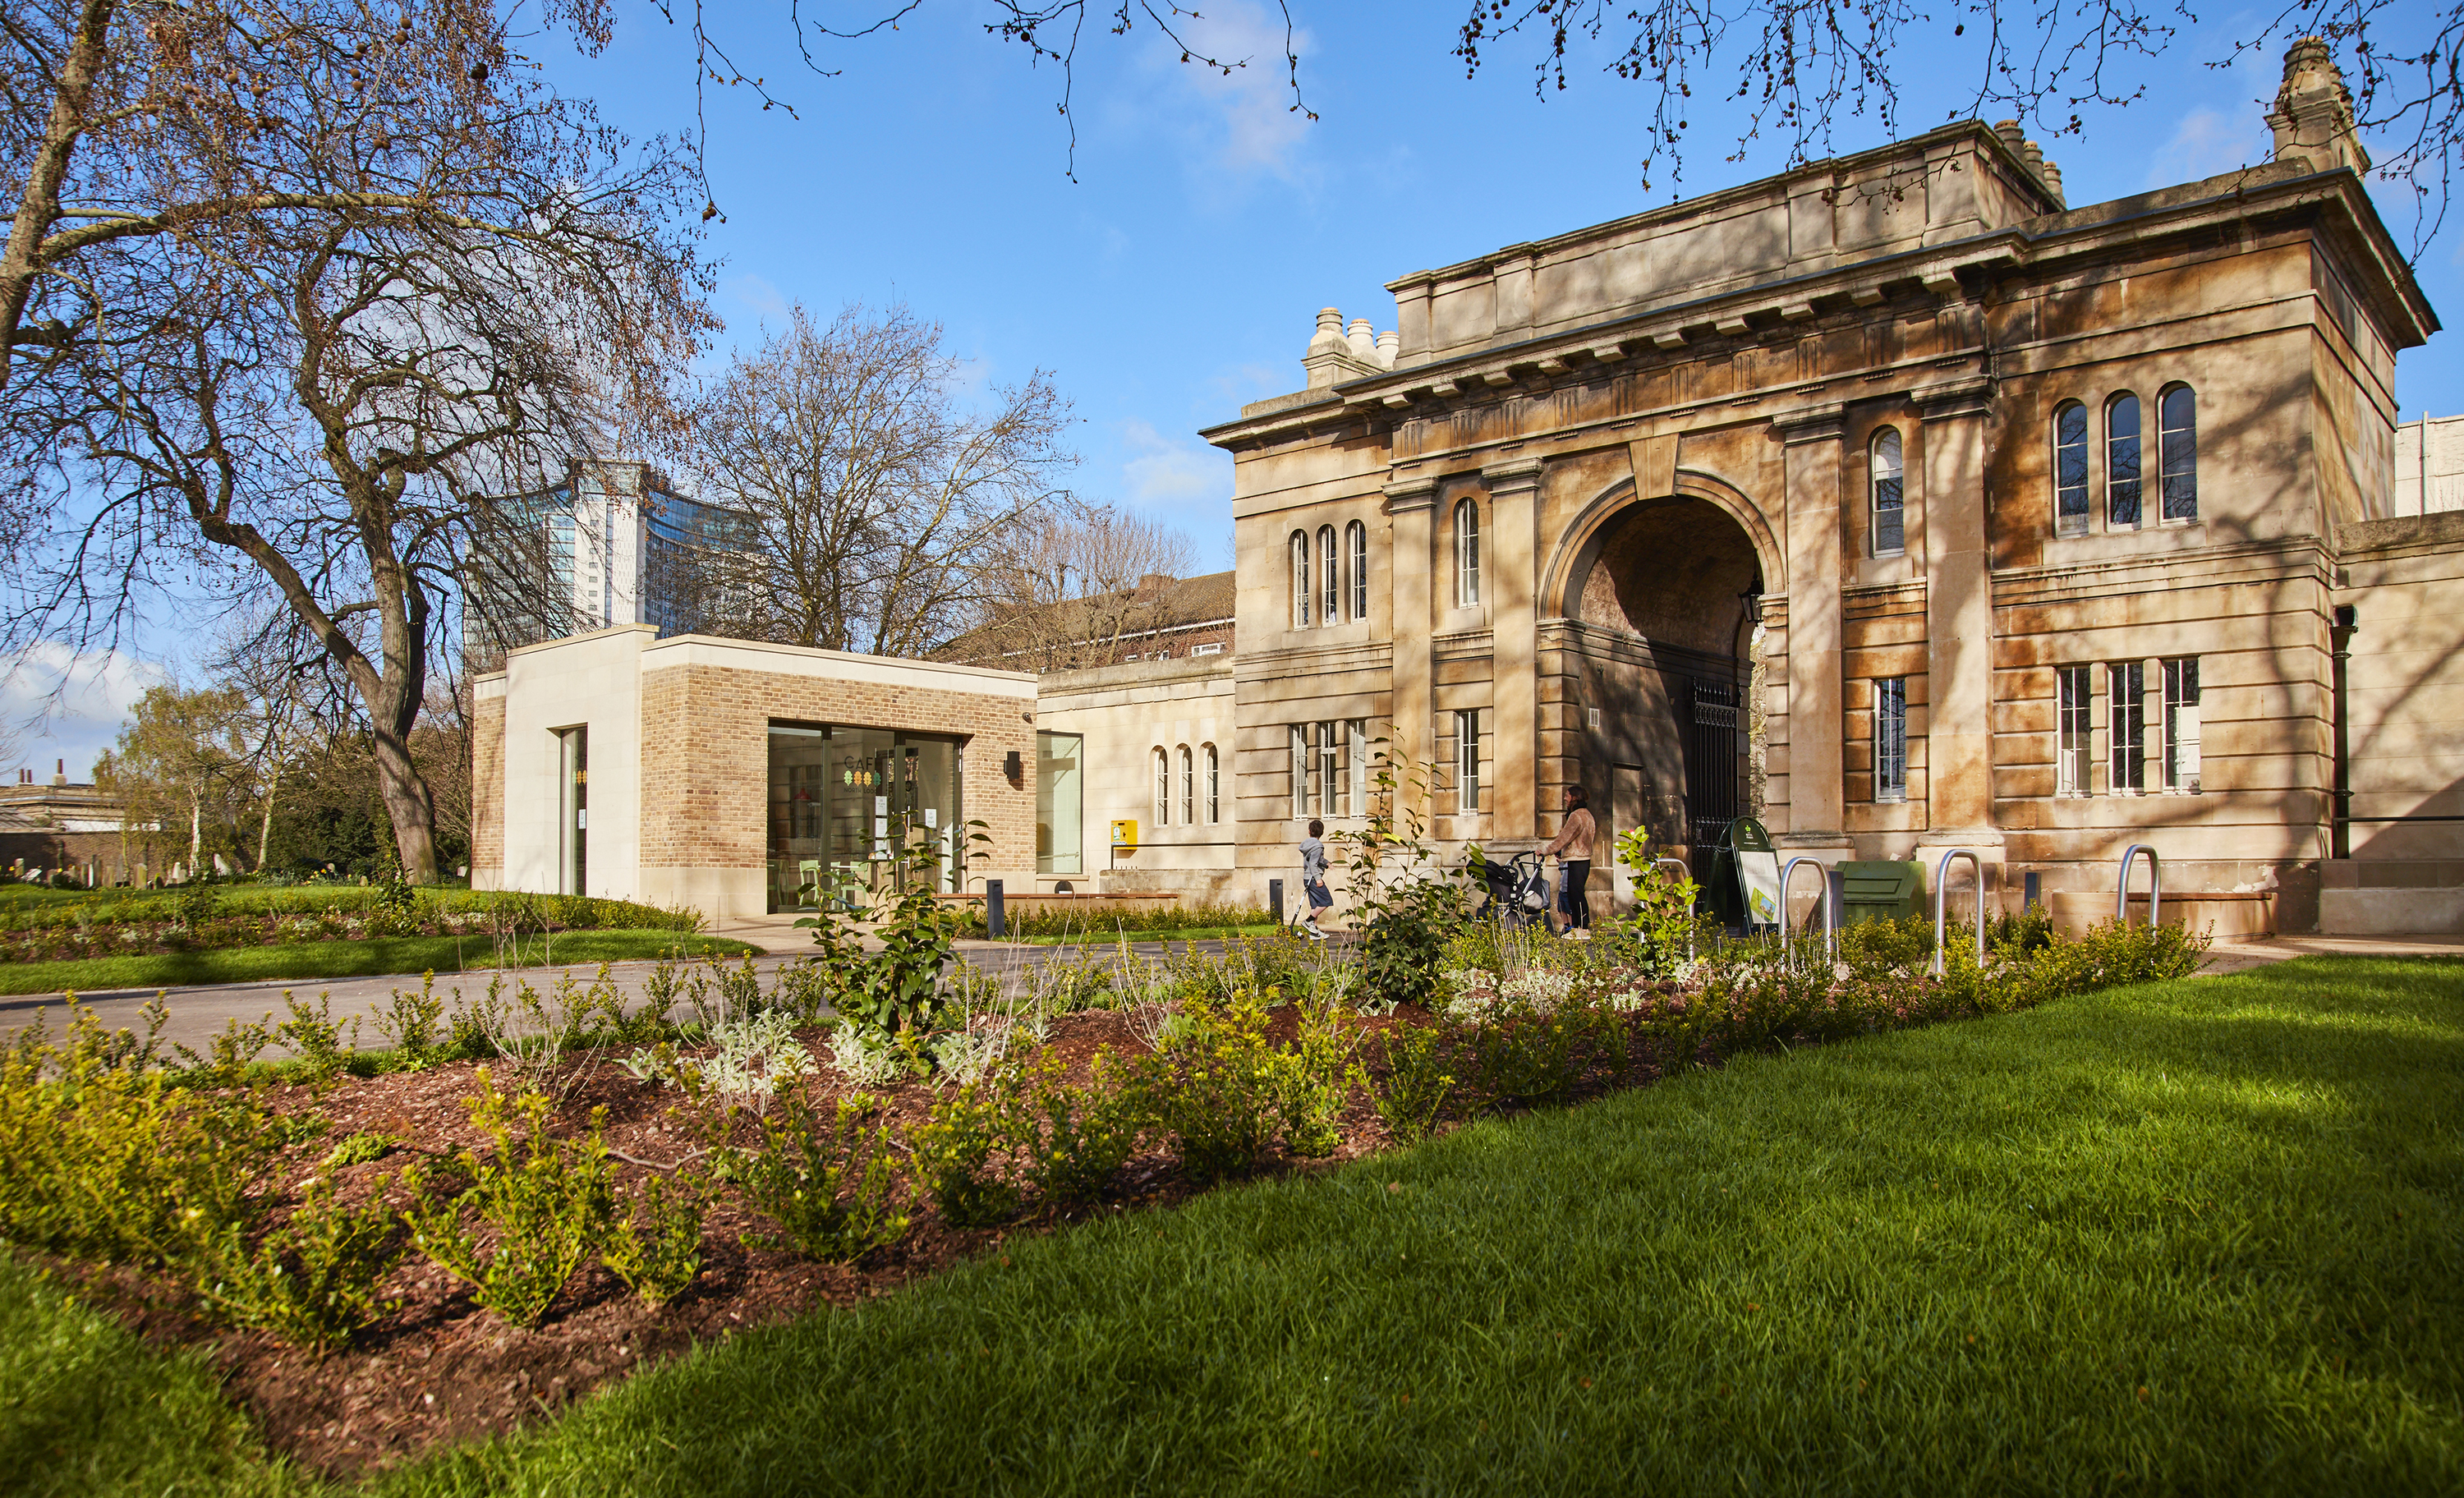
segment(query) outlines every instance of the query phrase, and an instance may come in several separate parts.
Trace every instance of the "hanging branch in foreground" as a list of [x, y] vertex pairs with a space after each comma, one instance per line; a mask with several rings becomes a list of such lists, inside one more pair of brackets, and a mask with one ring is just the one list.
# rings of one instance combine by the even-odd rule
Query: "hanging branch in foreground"
[[[1542, 95], [1568, 87], [1568, 63], [1589, 48], [1606, 53], [1601, 69], [1649, 91], [1642, 186], [1664, 165], [1673, 187], [1683, 180], [1683, 146], [1699, 112], [1740, 102], [1746, 115], [1727, 161], [1739, 161], [1767, 134], [1782, 145], [1791, 167], [1831, 153], [1842, 123], [1870, 116], [1887, 137], [1900, 134], [1907, 94], [1933, 85], [1898, 70], [1905, 57], [1961, 52], [1974, 69], [1947, 118], [2013, 116], [2045, 136], [2079, 135], [2090, 106], [2125, 106], [2146, 98], [2146, 84], [2131, 80], [2191, 35], [2199, 20], [2180, 3], [2140, 0], [1955, 0], [1940, 7], [1910, 0], [1663, 0], [1614, 7], [1605, 0], [1472, 0], [1453, 51], [1471, 74], [1507, 41], [1538, 48], [1533, 86]], [[2377, 155], [2373, 175], [2410, 186], [2419, 204], [2412, 247], [2418, 256], [2437, 235], [2464, 148], [2464, 3], [2398, 6], [2391, 0], [2294, 0], [2272, 14], [2241, 12], [2226, 25], [2224, 68], [2253, 51], [2274, 56], [2302, 35], [2324, 40], [2350, 88], [2357, 125]]]

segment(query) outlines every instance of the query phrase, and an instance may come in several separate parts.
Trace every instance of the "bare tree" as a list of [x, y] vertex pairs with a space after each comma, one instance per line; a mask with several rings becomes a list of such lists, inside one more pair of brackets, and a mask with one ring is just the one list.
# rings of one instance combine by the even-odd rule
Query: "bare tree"
[[1177, 614], [1178, 592], [1168, 584], [1192, 570], [1193, 550], [1186, 537], [1160, 522], [1108, 507], [1072, 502], [1051, 506], [1005, 532], [1000, 540], [976, 628], [943, 652], [957, 658], [1038, 672], [1113, 665], [1127, 641], [1143, 638], [1189, 622]]
[[[688, 181], [675, 156], [656, 144], [638, 152], [582, 110], [506, 76], [515, 61], [498, 29], [429, 32], [426, 0], [371, 0], [286, 35], [190, 115], [158, 107], [155, 127], [188, 142], [192, 175], [285, 184], [297, 205], [180, 224], [178, 233], [129, 235], [87, 248], [78, 263], [92, 334], [59, 346], [42, 381], [12, 384], [6, 414], [23, 455], [40, 444], [61, 484], [101, 498], [53, 537], [58, 561], [38, 573], [11, 620], [19, 637], [99, 638], [119, 628], [155, 565], [171, 559], [232, 593], [271, 590], [301, 623], [365, 710], [396, 850], [412, 878], [434, 878], [434, 799], [407, 746], [424, 705], [436, 633], [451, 618], [456, 563], [489, 495], [541, 487], [576, 453], [643, 435], [663, 410], [660, 379], [690, 358], [704, 328], [704, 273], [673, 219]], [[242, 152], [228, 141], [221, 104], [242, 105], [252, 122]]]
[[[1904, 89], [1925, 82], [1903, 72], [1913, 42], [1927, 41], [1925, 55], [1964, 55], [1973, 72], [1949, 118], [2011, 115], [2049, 137], [2082, 133], [2086, 105], [2126, 105], [2145, 97], [2146, 76], [2199, 21], [2187, 8], [2137, 0], [1958, 0], [1945, 7], [1903, 0], [1471, 0], [1454, 49], [1471, 74], [1486, 60], [1483, 47], [1512, 42], [1538, 48], [1533, 83], [1542, 97], [1567, 87], [1569, 62], [1592, 51], [1603, 71], [1644, 87], [1648, 99], [1642, 185], [1663, 162], [1682, 182], [1683, 144], [1700, 111], [1741, 100], [1746, 114], [1728, 160], [1741, 160], [1767, 132], [1780, 142], [1791, 166], [1828, 153], [1843, 121], [1870, 116], [1888, 136], [1900, 133]], [[2423, 209], [2414, 230], [2416, 254], [2438, 233], [2464, 144], [2464, 3], [2396, 4], [2391, 0], [2296, 0], [2228, 20], [2220, 68], [2250, 52], [2275, 54], [2304, 35], [2321, 39], [2345, 77], [2358, 128], [2375, 146], [2375, 175], [2411, 186]]]
[[798, 306], [783, 328], [734, 362], [691, 406], [690, 437], [680, 456], [703, 479], [703, 495], [746, 516], [753, 550], [706, 554], [712, 572], [700, 607], [736, 616], [728, 632], [815, 648], [903, 655], [923, 655], [964, 626], [988, 585], [999, 541], [1045, 500], [1053, 478], [1077, 460], [1060, 445], [1068, 408], [1042, 370], [1018, 386], [996, 389], [985, 411], [971, 412], [958, 402], [958, 363], [944, 351], [942, 330], [897, 306], [879, 314], [850, 306], [825, 329]]

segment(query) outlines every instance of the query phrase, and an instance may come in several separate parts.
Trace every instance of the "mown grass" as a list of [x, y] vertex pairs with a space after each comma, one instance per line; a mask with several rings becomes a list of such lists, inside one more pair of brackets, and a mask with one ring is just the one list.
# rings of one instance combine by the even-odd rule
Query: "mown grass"
[[[187, 953], [27, 963], [0, 963], [0, 994], [81, 993], [285, 980], [313, 980], [435, 972], [441, 975], [495, 968], [499, 963], [496, 942], [484, 936], [389, 937], [228, 948]], [[573, 965], [652, 958], [667, 955], [733, 957], [763, 950], [738, 941], [665, 930], [561, 932], [549, 939], [535, 936], [504, 942], [505, 966]]]
[[874, 1305], [737, 1339], [599, 1398], [555, 1426], [396, 1475], [386, 1492], [857, 1492], [2457, 1491], [2464, 1464], [2464, 964], [2313, 959], [2250, 975], [2115, 991], [2024, 1014], [1764, 1059], [1559, 1113], [1478, 1125], [1411, 1153], [1036, 1240]]
[[930, 1492], [2455, 1492], [2464, 1474], [2464, 963], [2315, 958], [2252, 974], [2109, 992], [2022, 1014], [1763, 1058], [1563, 1112], [1478, 1124], [1414, 1151], [1026, 1241], [869, 1306], [737, 1338], [596, 1398], [555, 1424], [390, 1474], [386, 1494]]
[[288, 1466], [269, 1464], [246, 1416], [224, 1399], [218, 1379], [201, 1357], [151, 1355], [110, 1319], [76, 1302], [30, 1264], [0, 1251], [0, 1487], [25, 1498], [89, 1494], [207, 1495], [295, 1492], [307, 1487]]

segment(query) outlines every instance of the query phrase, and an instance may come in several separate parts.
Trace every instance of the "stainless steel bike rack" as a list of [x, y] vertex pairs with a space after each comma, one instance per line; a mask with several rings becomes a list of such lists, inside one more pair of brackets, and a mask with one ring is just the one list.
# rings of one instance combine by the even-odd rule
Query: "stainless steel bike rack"
[[2161, 924], [2161, 861], [2155, 849], [2147, 845], [2130, 845], [2122, 856], [2118, 878], [2116, 918], [2118, 925], [2127, 927], [2128, 879], [2134, 858], [2142, 854], [2145, 855], [2150, 874], [2150, 929]]
[[1967, 859], [1974, 877], [1976, 900], [1975, 937], [1978, 965], [1983, 966], [1986, 952], [1984, 887], [1981, 861], [1974, 851], [1964, 848], [1951, 848], [1944, 853], [1938, 865], [1936, 876], [1936, 947], [1932, 966], [1933, 975], [1940, 976], [1946, 971], [1946, 917], [1948, 870], [1955, 859]]
[[1797, 867], [1811, 865], [1823, 875], [1816, 901], [1823, 916], [1826, 957], [1837, 952], [1837, 917], [1830, 895], [1828, 871], [1818, 858], [1801, 854], [1789, 860], [1783, 870], [1779, 897], [1784, 958], [1789, 953], [1792, 942], [1792, 928], [1786, 917], [1786, 902], [1793, 872]]

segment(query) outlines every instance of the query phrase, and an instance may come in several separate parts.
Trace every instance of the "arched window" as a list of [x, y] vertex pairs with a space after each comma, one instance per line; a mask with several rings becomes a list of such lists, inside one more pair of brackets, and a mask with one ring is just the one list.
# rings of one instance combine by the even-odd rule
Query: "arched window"
[[1341, 575], [1334, 529], [1328, 524], [1317, 531], [1320, 600], [1319, 616], [1322, 623], [1331, 626], [1342, 622]]
[[1210, 743], [1203, 746], [1205, 821], [1209, 825], [1220, 823], [1220, 764], [1217, 747]]
[[1473, 606], [1480, 603], [1481, 539], [1479, 511], [1476, 500], [1467, 497], [1459, 501], [1454, 510], [1454, 521], [1457, 578], [1456, 603], [1458, 606]]
[[1902, 438], [1895, 429], [1885, 428], [1876, 434], [1872, 442], [1870, 480], [1874, 556], [1901, 555], [1904, 549], [1903, 477]]
[[2189, 386], [2174, 385], [2160, 394], [2160, 463], [2163, 520], [2195, 520], [2197, 510], [2195, 396]]
[[2119, 528], [2136, 528], [2141, 518], [2141, 411], [2135, 395], [2125, 393], [2113, 397], [2106, 406], [2107, 488], [2108, 525]]
[[1312, 608], [1309, 542], [1306, 532], [1294, 531], [1290, 539], [1291, 591], [1291, 621], [1293, 629], [1309, 628]]
[[1159, 827], [1169, 825], [1171, 805], [1170, 764], [1167, 750], [1157, 746], [1153, 753], [1154, 775], [1153, 824]]
[[1177, 749], [1180, 776], [1180, 805], [1179, 820], [1184, 825], [1193, 825], [1197, 822], [1196, 807], [1196, 784], [1194, 760], [1191, 749], [1184, 744]]
[[1367, 618], [1369, 594], [1366, 526], [1355, 519], [1347, 526], [1347, 543], [1352, 620], [1358, 621]]
[[2054, 419], [2055, 525], [2057, 536], [2084, 535], [2089, 527], [2089, 492], [2088, 417], [2082, 403], [2068, 400], [2057, 408]]

